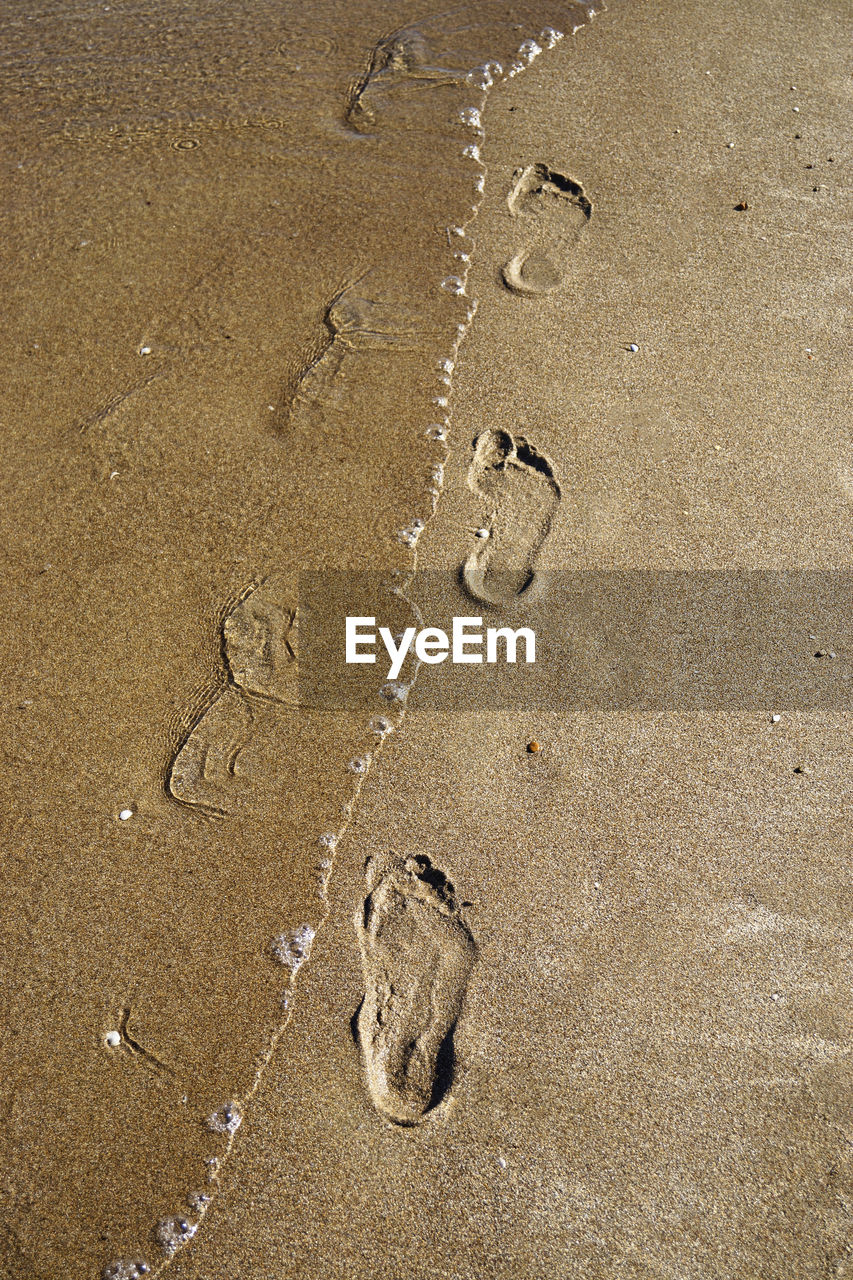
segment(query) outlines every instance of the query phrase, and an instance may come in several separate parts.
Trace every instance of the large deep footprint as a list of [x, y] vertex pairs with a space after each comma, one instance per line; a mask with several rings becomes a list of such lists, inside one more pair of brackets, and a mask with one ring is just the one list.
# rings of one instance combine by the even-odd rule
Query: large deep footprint
[[591, 218], [592, 206], [580, 183], [537, 162], [517, 170], [507, 200], [510, 215], [518, 220], [521, 231], [520, 246], [502, 269], [502, 278], [507, 288], [518, 295], [539, 295], [556, 289], [564, 280], [566, 263], [571, 249]]
[[393, 1123], [410, 1126], [422, 1122], [449, 1090], [453, 1069], [452, 1038], [475, 956], [475, 943], [457, 905], [452, 883], [423, 856], [393, 861], [368, 879], [370, 890], [356, 924], [361, 950], [366, 993], [357, 1017], [357, 1038], [361, 1048], [370, 1096], [377, 1110]]
[[476, 438], [474, 456], [468, 474], [468, 484], [472, 491], [490, 502], [492, 509], [490, 523], [480, 531], [483, 535], [463, 565], [462, 578], [467, 591], [479, 601], [499, 606], [509, 605], [529, 589], [534, 579], [534, 566], [537, 555], [551, 527], [560, 499], [560, 489], [554, 477], [551, 465], [523, 438], [498, 429], [487, 429]]

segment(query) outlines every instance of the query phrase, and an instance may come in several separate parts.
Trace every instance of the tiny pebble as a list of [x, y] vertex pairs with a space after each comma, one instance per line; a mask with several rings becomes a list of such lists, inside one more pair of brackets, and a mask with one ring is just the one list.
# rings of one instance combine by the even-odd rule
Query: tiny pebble
[[727, 148], [730, 149], [734, 149], [735, 145], [733, 142], [729, 142], [728, 144], [727, 142]]
[[484, 527], [480, 527], [475, 532], [475, 536], [480, 539], [484, 539], [490, 537], [490, 530]]
[[129, 808], [125, 808], [119, 812], [119, 819], [122, 821], [126, 821], [130, 819], [133, 815], [133, 810]]
[[139, 350], [139, 355], [146, 356], [150, 354], [152, 349], [148, 346], [142, 346]]
[[799, 107], [795, 106], [792, 109], [794, 113], [799, 113]]
[[629, 352], [635, 353], [639, 351], [639, 346], [635, 343], [629, 343], [627, 349]]
[[781, 714], [773, 714], [771, 717], [771, 722], [775, 724], [780, 722], [781, 718]]
[[535, 754], [541, 752], [541, 747], [539, 742], [535, 740], [531, 740], [527, 745], [527, 752], [531, 754]]
[[121, 1037], [119, 1032], [115, 1030], [111, 1030], [105, 1034], [104, 1038], [106, 1045], [112, 1048], [118, 1047], [121, 1042]]

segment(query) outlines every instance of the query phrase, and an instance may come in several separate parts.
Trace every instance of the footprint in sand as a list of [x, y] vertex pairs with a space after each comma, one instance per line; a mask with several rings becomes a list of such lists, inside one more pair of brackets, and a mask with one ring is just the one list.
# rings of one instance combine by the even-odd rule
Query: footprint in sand
[[560, 500], [560, 490], [549, 463], [523, 438], [498, 429], [487, 429], [476, 438], [474, 456], [468, 474], [468, 487], [491, 504], [492, 514], [480, 540], [463, 565], [462, 580], [468, 593], [483, 603], [506, 606], [529, 589], [534, 577], [534, 564], [537, 554], [549, 531]]
[[368, 296], [358, 288], [363, 282], [363, 275], [336, 293], [326, 308], [323, 317], [325, 336], [317, 341], [314, 349], [302, 368], [294, 374], [289, 412], [291, 417], [304, 405], [325, 405], [343, 393], [341, 376], [347, 363], [361, 354], [374, 356], [383, 352], [389, 354], [406, 347], [415, 351], [423, 337], [417, 317], [392, 298]]
[[446, 1094], [450, 1084], [453, 1065], [452, 1038], [476, 952], [474, 941], [461, 915], [451, 883], [425, 856], [392, 861], [381, 874], [375, 871], [368, 878], [369, 893], [355, 924], [361, 948], [366, 995], [353, 1024], [364, 1062], [370, 1096], [378, 1112], [400, 1126], [420, 1123]]
[[502, 278], [507, 288], [518, 295], [538, 295], [552, 291], [562, 283], [564, 276], [564, 264], [570, 247], [582, 233], [591, 217], [592, 207], [580, 184], [540, 163], [536, 163], [515, 171], [513, 185], [507, 197], [510, 215], [523, 225], [523, 245], [502, 268]]
[[294, 591], [285, 585], [271, 578], [240, 603], [224, 621], [222, 630], [224, 654], [230, 675], [235, 685], [250, 693], [281, 702], [292, 703], [296, 696], [296, 650], [298, 627], [296, 610], [289, 601]]
[[174, 758], [166, 779], [167, 792], [178, 801], [219, 817], [231, 811], [239, 789], [239, 757], [251, 741], [258, 709], [276, 703], [294, 706], [297, 700], [297, 676], [296, 653], [297, 619], [295, 608], [289, 603], [294, 590], [281, 580], [270, 579], [237, 605], [222, 623], [222, 643], [228, 682], [193, 726]]
[[254, 718], [251, 706], [238, 689], [230, 685], [221, 691], [193, 727], [178, 751], [168, 772], [166, 781], [167, 793], [180, 802], [212, 815], [223, 816], [231, 809], [238, 778], [238, 763], [240, 755], [251, 739]]
[[[446, 65], [442, 50], [442, 30], [432, 30], [436, 23], [428, 20], [423, 30], [414, 26], [398, 30], [378, 43], [373, 50], [367, 72], [350, 87], [345, 115], [348, 125], [359, 131], [364, 131], [376, 125], [382, 112], [398, 93], [409, 94], [430, 85], [460, 83], [464, 77], [464, 70]], [[435, 36], [440, 38], [436, 47]]]

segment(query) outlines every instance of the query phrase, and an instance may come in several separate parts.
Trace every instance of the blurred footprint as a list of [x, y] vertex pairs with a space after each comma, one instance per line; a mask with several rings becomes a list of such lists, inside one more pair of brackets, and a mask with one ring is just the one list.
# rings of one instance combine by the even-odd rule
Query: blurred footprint
[[379, 1112], [394, 1123], [405, 1125], [419, 1124], [448, 1091], [453, 1069], [452, 1037], [475, 956], [475, 944], [457, 905], [452, 884], [425, 856], [393, 861], [380, 876], [369, 876], [370, 891], [356, 924], [361, 950], [366, 993], [355, 1021], [372, 1101]]
[[570, 246], [576, 242], [591, 217], [592, 207], [580, 184], [540, 163], [536, 163], [515, 171], [513, 185], [506, 199], [510, 215], [524, 222], [524, 246], [502, 267], [502, 278], [507, 288], [518, 295], [537, 295], [549, 292], [558, 287], [564, 279], [564, 266]]
[[493, 515], [478, 545], [467, 558], [462, 569], [463, 582], [470, 595], [487, 604], [506, 605], [528, 589], [534, 577], [534, 564], [537, 554], [549, 531], [560, 500], [560, 491], [550, 464], [522, 437], [490, 427], [476, 438], [474, 456], [468, 474], [469, 489], [490, 501]]
[[297, 698], [296, 652], [298, 628], [297, 611], [291, 602], [295, 589], [276, 579], [268, 579], [256, 591], [240, 602], [223, 623], [223, 649], [229, 672], [234, 684], [247, 692], [293, 705]]
[[343, 390], [340, 384], [345, 363], [360, 354], [390, 353], [403, 348], [416, 350], [423, 337], [416, 317], [391, 297], [376, 296], [367, 292], [364, 274], [338, 291], [330, 301], [324, 313], [323, 322], [326, 333], [295, 377], [290, 408], [290, 416], [306, 405], [324, 405]]
[[237, 605], [222, 623], [222, 646], [229, 681], [186, 736], [167, 773], [166, 789], [174, 799], [213, 815], [223, 816], [231, 811], [240, 793], [239, 758], [252, 739], [258, 709], [273, 704], [295, 705], [298, 699], [296, 654], [297, 614], [291, 602], [293, 587], [279, 579], [269, 579]]

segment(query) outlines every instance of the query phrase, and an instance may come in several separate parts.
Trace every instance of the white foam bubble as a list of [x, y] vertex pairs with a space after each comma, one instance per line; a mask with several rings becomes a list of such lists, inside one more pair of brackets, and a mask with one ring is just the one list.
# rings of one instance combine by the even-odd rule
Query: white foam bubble
[[366, 773], [369, 767], [369, 757], [358, 757], [351, 759], [348, 765], [349, 771], [358, 775], [362, 775]]
[[334, 833], [325, 833], [319, 837], [319, 843], [323, 848], [334, 849], [338, 842], [338, 836]]
[[398, 531], [397, 536], [398, 540], [410, 547], [415, 546], [424, 528], [424, 521], [418, 518], [412, 521], [410, 525]]
[[380, 696], [387, 701], [396, 703], [405, 701], [409, 692], [409, 686], [403, 682], [397, 681], [389, 681], [380, 688]]
[[107, 1264], [101, 1272], [101, 1280], [141, 1280], [145, 1276], [149, 1274], [151, 1269], [148, 1263], [139, 1259], [119, 1259]]
[[543, 50], [536, 40], [532, 39], [526, 39], [519, 47], [518, 53], [529, 65], [537, 57], [542, 54]]
[[455, 363], [451, 358], [444, 358], [439, 361], [438, 366], [439, 369], [446, 374], [450, 374], [454, 371]]
[[241, 1110], [236, 1102], [228, 1102], [208, 1117], [207, 1126], [213, 1132], [234, 1134], [239, 1127], [243, 1119]]
[[466, 77], [466, 83], [471, 87], [486, 90], [490, 88], [494, 83], [494, 78], [491, 71], [488, 66], [483, 65], [477, 67], [470, 71]]
[[369, 726], [372, 732], [383, 736], [393, 731], [394, 726], [390, 720], [383, 716], [375, 716], [370, 721]]
[[479, 163], [481, 160], [479, 145], [472, 143], [466, 145], [463, 149], [462, 156], [473, 159]]
[[192, 1239], [198, 1228], [198, 1223], [179, 1215], [162, 1218], [156, 1226], [155, 1235], [158, 1243], [165, 1253], [171, 1256], [175, 1254], [177, 1250]]
[[552, 27], [547, 27], [542, 30], [539, 39], [548, 49], [553, 48], [558, 42], [564, 38], [564, 33]]
[[478, 131], [482, 131], [481, 111], [477, 107], [470, 106], [462, 109], [459, 113], [459, 120], [465, 125]]
[[283, 934], [274, 940], [272, 950], [276, 959], [295, 973], [310, 955], [311, 948], [315, 935], [314, 929], [309, 924], [303, 924], [290, 934]]
[[475, 191], [481, 193], [485, 190], [485, 176], [481, 174], [477, 176], [474, 182]]
[[465, 282], [458, 276], [452, 275], [445, 278], [441, 283], [441, 287], [447, 291], [455, 295], [463, 295], [465, 291]]

